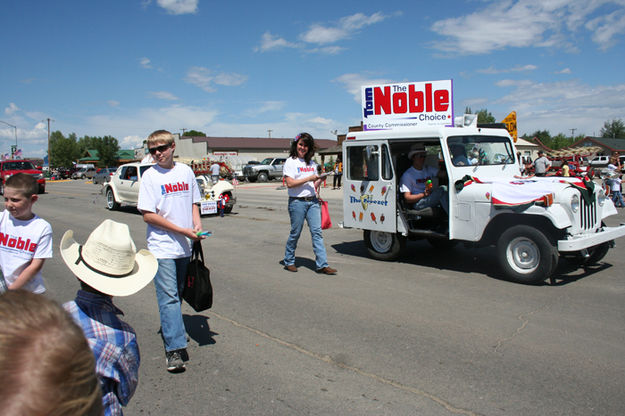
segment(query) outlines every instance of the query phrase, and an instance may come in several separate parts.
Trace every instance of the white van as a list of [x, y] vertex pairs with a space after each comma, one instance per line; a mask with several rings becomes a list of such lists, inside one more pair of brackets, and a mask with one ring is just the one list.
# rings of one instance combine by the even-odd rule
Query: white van
[[[625, 226], [605, 227], [602, 220], [618, 212], [601, 187], [577, 178], [545, 177], [521, 177], [514, 144], [506, 129], [480, 128], [473, 123], [460, 123], [460, 127], [405, 128], [393, 130], [350, 132], [343, 143], [344, 177], [344, 227], [361, 229], [370, 255], [375, 259], [394, 260], [400, 255], [407, 239], [426, 239], [436, 246], [449, 246], [458, 241], [479, 246], [496, 245], [498, 259], [504, 276], [513, 281], [524, 283], [537, 283], [551, 277], [562, 255], [581, 266], [599, 262], [613, 245], [614, 239], [625, 235]], [[399, 190], [400, 177], [410, 165], [407, 155], [414, 143], [422, 143], [427, 151], [426, 164], [437, 166], [446, 174], [448, 180], [432, 178], [435, 186], [446, 186], [449, 199], [449, 215], [439, 209], [415, 210], [405, 204]], [[454, 164], [449, 148], [451, 144], [462, 145], [471, 160], [469, 165]]]

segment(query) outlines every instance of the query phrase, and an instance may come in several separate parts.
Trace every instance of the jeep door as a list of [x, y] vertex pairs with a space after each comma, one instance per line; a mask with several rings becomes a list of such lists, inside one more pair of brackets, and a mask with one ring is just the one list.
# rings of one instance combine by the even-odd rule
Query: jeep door
[[344, 193], [344, 226], [349, 227], [396, 233], [396, 195], [394, 174], [388, 145], [385, 140], [374, 141], [360, 142], [356, 141], [344, 144]]
[[118, 191], [118, 195], [122, 202], [129, 204], [136, 204], [138, 201], [139, 183], [138, 179], [137, 166], [129, 165], [131, 166], [124, 166], [121, 171], [117, 191]]

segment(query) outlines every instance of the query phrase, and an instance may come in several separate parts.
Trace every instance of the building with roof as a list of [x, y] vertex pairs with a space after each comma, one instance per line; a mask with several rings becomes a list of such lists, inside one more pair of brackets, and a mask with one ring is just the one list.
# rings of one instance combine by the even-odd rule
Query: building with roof
[[[226, 162], [236, 169], [245, 164], [250, 160], [259, 161], [269, 157], [288, 157], [292, 140], [291, 138], [265, 138], [243, 137], [210, 137], [182, 136], [174, 133], [174, 140], [176, 144], [175, 160], [186, 163], [196, 162], [208, 159]], [[316, 148], [317, 152], [335, 146], [337, 140], [315, 139]]]
[[[90, 163], [101, 168], [100, 163], [99, 153], [97, 149], [87, 149], [84, 154], [83, 157], [78, 160], [78, 163], [83, 164], [88, 164]], [[117, 164], [119, 165], [139, 160], [136, 158], [136, 154], [135, 150], [129, 149], [121, 149], [116, 153], [117, 160]]]

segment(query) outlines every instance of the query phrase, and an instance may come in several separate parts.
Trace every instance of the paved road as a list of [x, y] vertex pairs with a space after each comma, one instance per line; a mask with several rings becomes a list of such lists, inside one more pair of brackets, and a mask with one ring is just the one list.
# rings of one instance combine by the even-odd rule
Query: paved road
[[[247, 185], [237, 189], [238, 202], [231, 216], [203, 218], [204, 228], [214, 233], [203, 245], [210, 263], [216, 296], [213, 310], [198, 314], [185, 305], [183, 310], [190, 338], [188, 371], [177, 376], [166, 373], [154, 291], [152, 284], [134, 296], [114, 300], [138, 334], [142, 355], [140, 384], [125, 415], [387, 415], [625, 415], [625, 293], [623, 240], [609, 253], [602, 268], [587, 272], [577, 271], [560, 275], [556, 286], [523, 286], [500, 280], [492, 250], [469, 249], [459, 246], [447, 252], [436, 251], [424, 242], [410, 242], [403, 260], [387, 264], [367, 258], [360, 231], [335, 228], [323, 232], [331, 265], [340, 271], [334, 278], [315, 274], [309, 232], [303, 232], [297, 254], [298, 273], [285, 272], [280, 265], [289, 226], [285, 192], [276, 183]], [[99, 187], [82, 181], [50, 183], [36, 206], [36, 212], [50, 221], [54, 229], [55, 257], [46, 263], [44, 271], [50, 296], [62, 302], [73, 298], [78, 285], [57, 253], [62, 232], [71, 228], [81, 243], [105, 217], [128, 223], [138, 248], [145, 247], [145, 225], [134, 209], [106, 212]], [[340, 191], [325, 190], [335, 224], [341, 221]]]

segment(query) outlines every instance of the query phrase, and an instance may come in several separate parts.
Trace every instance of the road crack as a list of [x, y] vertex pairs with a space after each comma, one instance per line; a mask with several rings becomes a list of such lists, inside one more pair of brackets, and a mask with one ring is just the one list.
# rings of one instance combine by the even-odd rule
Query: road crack
[[327, 355], [322, 355], [304, 348], [300, 346], [273, 336], [269, 334], [211, 311], [211, 314], [218, 318], [235, 326], [249, 331], [257, 335], [312, 358], [338, 367], [352, 372], [398, 389], [407, 392], [426, 398], [436, 403], [451, 413], [460, 415], [473, 416], [482, 416], [482, 415], [467, 409], [460, 408], [453, 405], [444, 399], [421, 389], [403, 384], [379, 375], [371, 373], [357, 367], [340, 362]]

